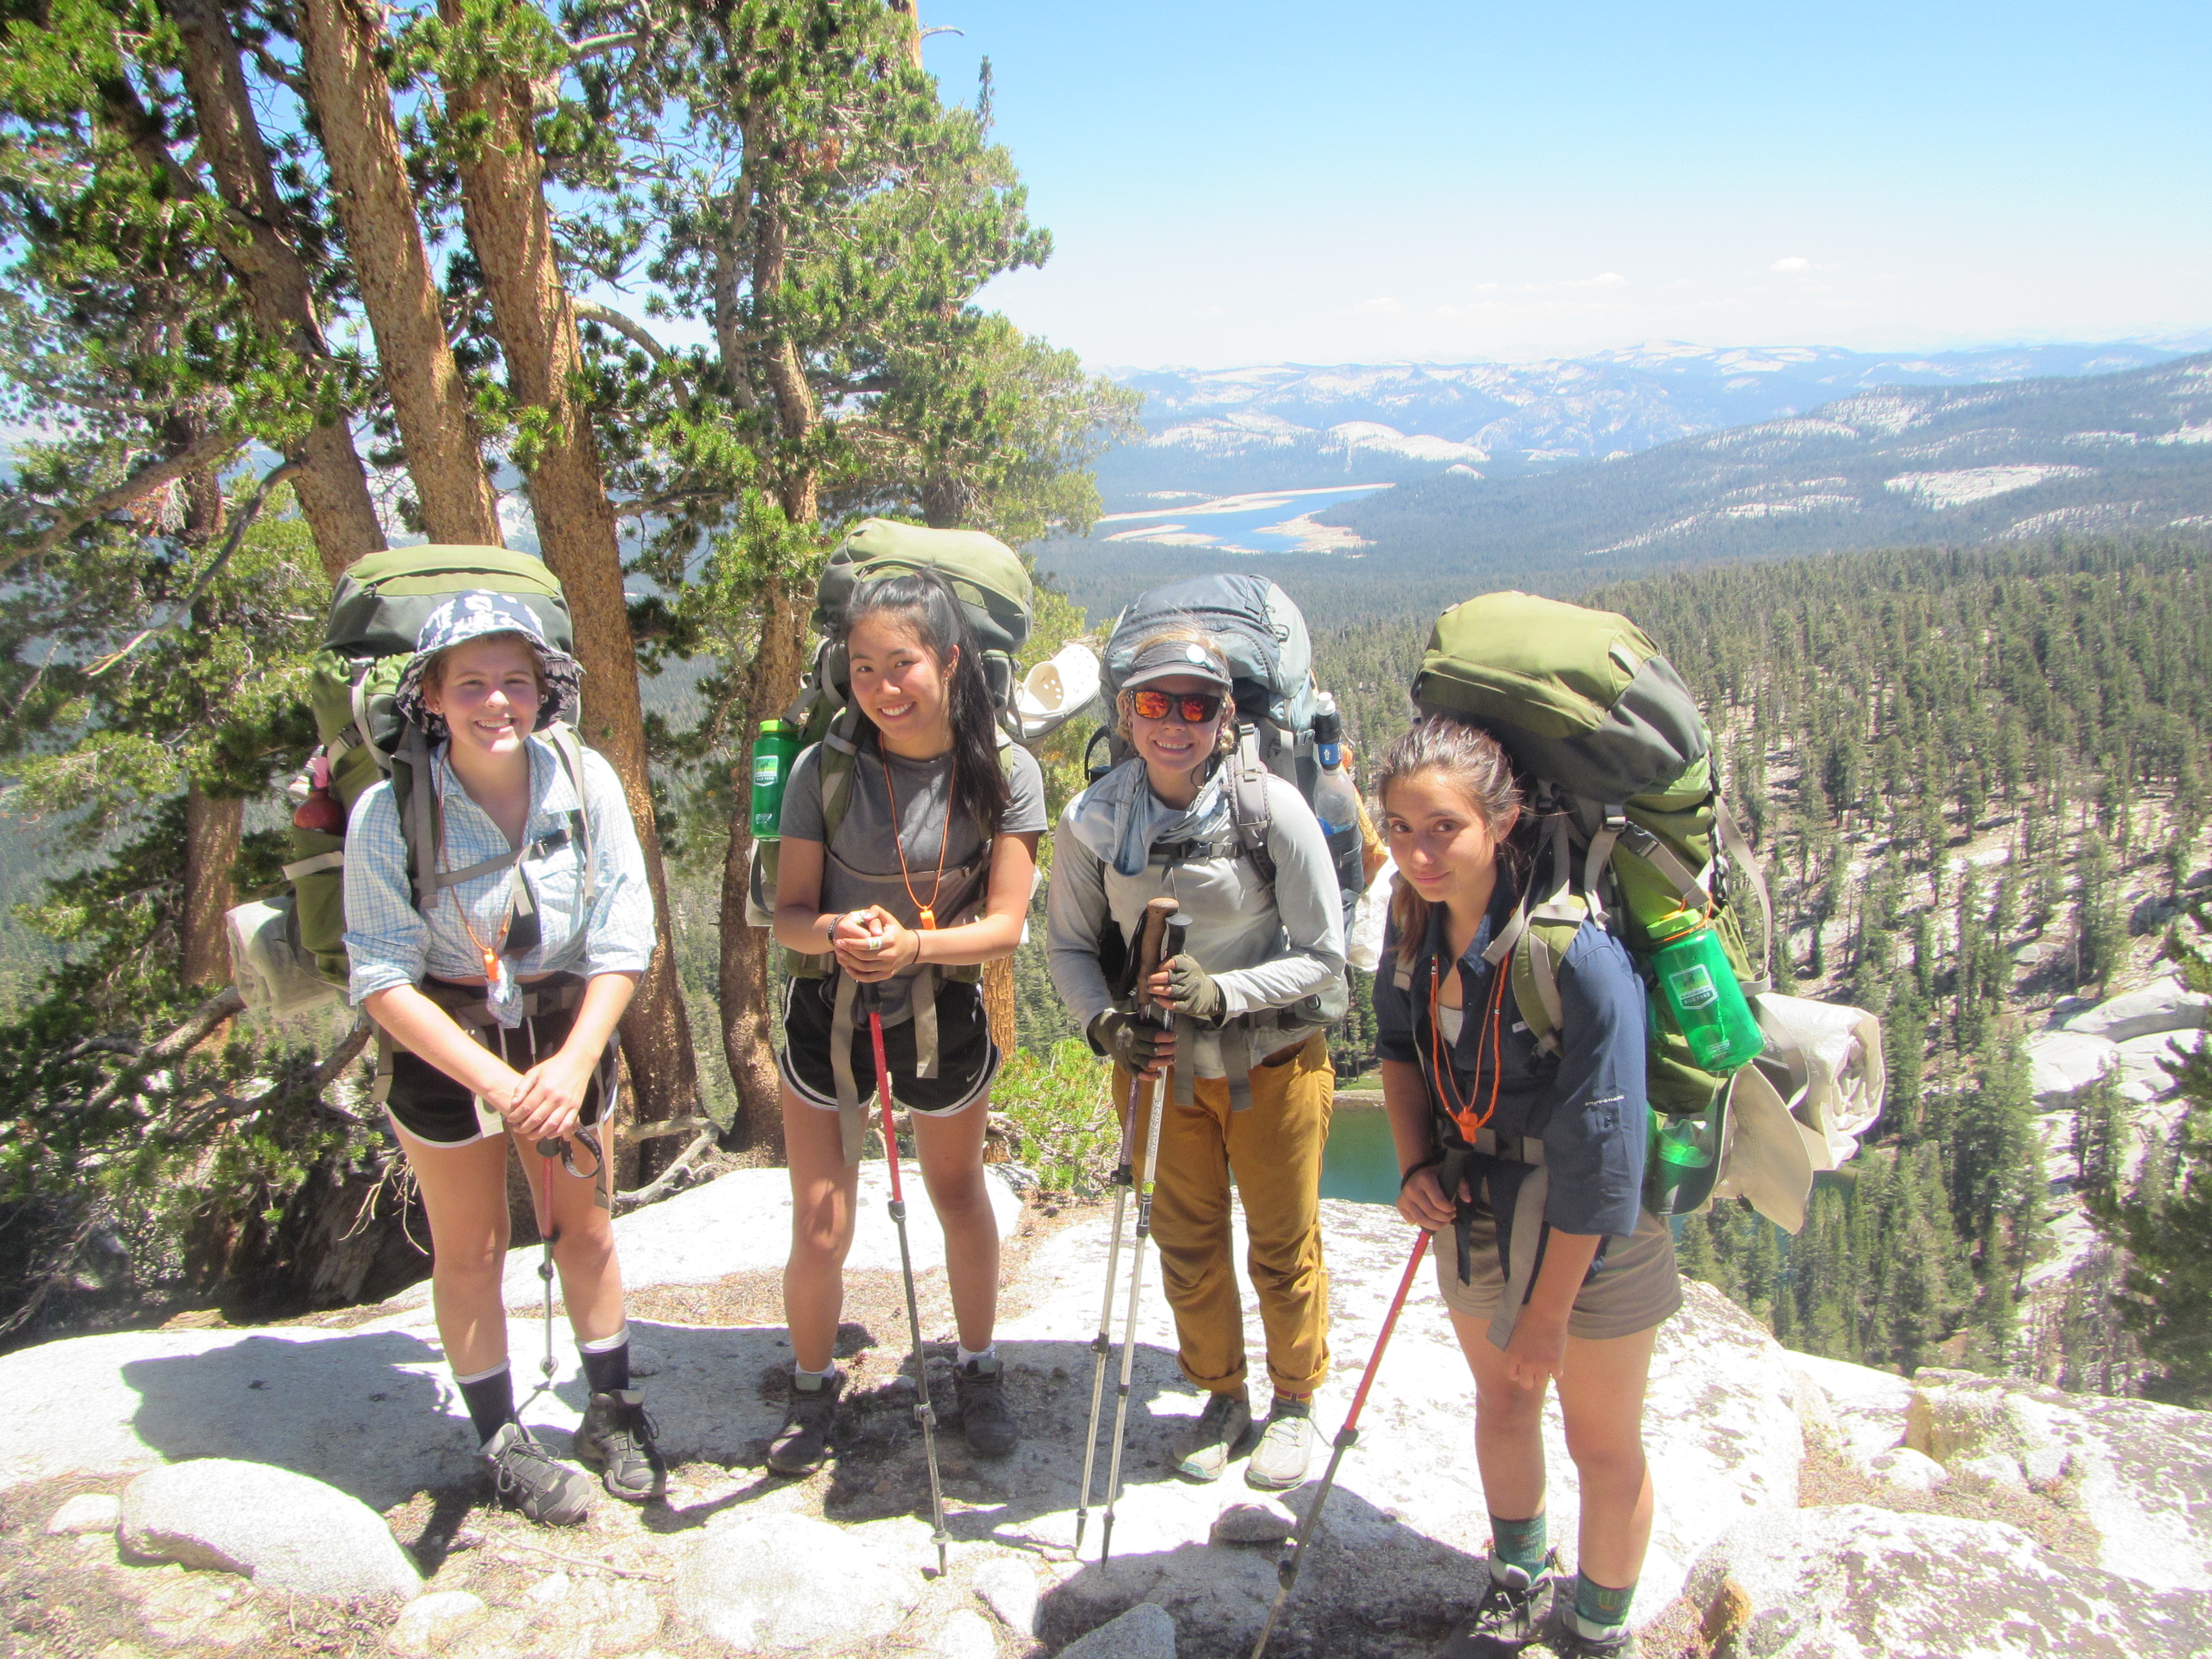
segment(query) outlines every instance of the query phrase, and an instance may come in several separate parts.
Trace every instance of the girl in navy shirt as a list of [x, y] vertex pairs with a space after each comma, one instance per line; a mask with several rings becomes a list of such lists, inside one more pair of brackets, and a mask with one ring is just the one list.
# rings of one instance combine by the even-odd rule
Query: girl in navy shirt
[[[1442, 1653], [1455, 1659], [1511, 1653], [1541, 1638], [1564, 1659], [1613, 1659], [1638, 1650], [1626, 1623], [1651, 1526], [1654, 1498], [1640, 1438], [1644, 1392], [1656, 1328], [1680, 1303], [1669, 1231], [1639, 1205], [1649, 1119], [1644, 1091], [1645, 993], [1622, 945], [1598, 925], [1581, 927], [1558, 963], [1559, 1052], [1546, 1054], [1518, 1016], [1510, 978], [1518, 904], [1528, 885], [1522, 797], [1506, 755], [1489, 735], [1444, 717], [1430, 717], [1392, 746], [1377, 774], [1383, 826], [1398, 872], [1375, 998], [1385, 1098], [1403, 1177], [1398, 1206], [1407, 1221], [1439, 1234], [1438, 1281], [1476, 1384], [1476, 1452], [1493, 1531], [1486, 1594]], [[1547, 1545], [1541, 1416], [1546, 1389], [1555, 1379], [1580, 1486], [1579, 1576], [1570, 1588]]]

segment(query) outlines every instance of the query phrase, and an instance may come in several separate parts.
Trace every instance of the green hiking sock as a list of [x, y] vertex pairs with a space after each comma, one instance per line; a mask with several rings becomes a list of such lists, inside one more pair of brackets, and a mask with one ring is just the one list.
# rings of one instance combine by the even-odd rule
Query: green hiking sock
[[1595, 1636], [1596, 1627], [1607, 1628], [1626, 1625], [1635, 1593], [1635, 1583], [1620, 1589], [1597, 1583], [1586, 1571], [1578, 1573], [1574, 1608], [1585, 1636]]
[[1503, 1566], [1518, 1567], [1533, 1580], [1542, 1573], [1547, 1551], [1546, 1513], [1540, 1512], [1530, 1519], [1508, 1520], [1493, 1514], [1490, 1516], [1492, 1535], [1490, 1564], [1493, 1577], [1504, 1581]]

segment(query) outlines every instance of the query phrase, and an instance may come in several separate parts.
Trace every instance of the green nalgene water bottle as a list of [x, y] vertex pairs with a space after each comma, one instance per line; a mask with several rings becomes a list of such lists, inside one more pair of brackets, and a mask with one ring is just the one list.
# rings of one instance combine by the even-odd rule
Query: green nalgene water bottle
[[1688, 928], [1662, 941], [1650, 962], [1675, 1025], [1688, 1042], [1694, 1065], [1713, 1073], [1728, 1073], [1752, 1061], [1765, 1048], [1765, 1037], [1745, 998], [1717, 934], [1703, 919], [1689, 918]]
[[780, 840], [781, 810], [787, 781], [793, 763], [799, 749], [799, 733], [791, 723], [773, 717], [763, 721], [753, 749], [750, 793], [750, 830], [755, 840]]

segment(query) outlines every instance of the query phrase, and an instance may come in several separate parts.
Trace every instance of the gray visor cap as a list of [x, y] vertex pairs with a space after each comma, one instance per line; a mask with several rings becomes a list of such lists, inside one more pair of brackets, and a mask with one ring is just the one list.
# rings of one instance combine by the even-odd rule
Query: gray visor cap
[[1163, 640], [1140, 649], [1121, 681], [1120, 689], [1127, 691], [1164, 678], [1188, 677], [1209, 682], [1228, 691], [1234, 684], [1224, 658], [1212, 647], [1179, 640]]

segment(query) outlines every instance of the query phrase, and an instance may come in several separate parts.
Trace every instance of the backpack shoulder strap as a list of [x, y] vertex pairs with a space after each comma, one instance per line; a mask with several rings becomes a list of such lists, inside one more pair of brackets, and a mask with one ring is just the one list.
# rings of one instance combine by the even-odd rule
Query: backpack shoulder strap
[[410, 722], [392, 757], [390, 773], [392, 793], [411, 872], [414, 902], [417, 910], [427, 910], [437, 890], [438, 828], [436, 792], [431, 772], [433, 761], [426, 731]]
[[1251, 860], [1263, 881], [1272, 887], [1276, 878], [1276, 864], [1267, 841], [1273, 817], [1266, 790], [1267, 770], [1261, 757], [1255, 730], [1249, 723], [1239, 725], [1237, 746], [1229, 758], [1227, 790], [1232, 823], [1241, 850]]
[[851, 805], [854, 775], [857, 765], [857, 745], [853, 734], [857, 722], [854, 711], [848, 707], [839, 713], [822, 740], [818, 763], [823, 823], [823, 848], [832, 846]]
[[564, 721], [553, 721], [543, 733], [567, 772], [578, 803], [577, 819], [583, 881], [582, 904], [587, 916], [596, 903], [597, 876], [594, 855], [594, 834], [585, 783], [582, 744], [577, 732]]

